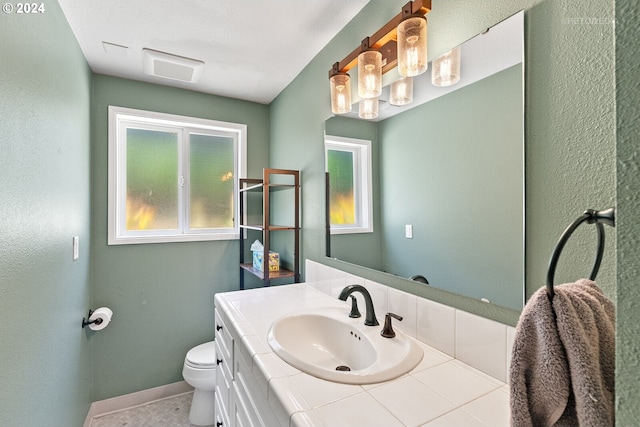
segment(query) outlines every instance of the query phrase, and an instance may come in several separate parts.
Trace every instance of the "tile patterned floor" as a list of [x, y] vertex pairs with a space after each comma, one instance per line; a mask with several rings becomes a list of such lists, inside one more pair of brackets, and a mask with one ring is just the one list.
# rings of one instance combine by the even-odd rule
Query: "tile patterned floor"
[[188, 417], [193, 393], [189, 392], [173, 397], [160, 400], [129, 409], [97, 417], [94, 417], [90, 427], [194, 427], [189, 422]]

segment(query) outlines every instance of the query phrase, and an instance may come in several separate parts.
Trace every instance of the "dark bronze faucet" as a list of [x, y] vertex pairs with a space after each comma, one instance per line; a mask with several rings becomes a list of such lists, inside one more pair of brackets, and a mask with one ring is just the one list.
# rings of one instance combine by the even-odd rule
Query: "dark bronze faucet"
[[398, 315], [394, 313], [387, 313], [385, 317], [385, 321], [383, 329], [381, 332], [381, 336], [385, 337], [386, 338], [394, 338], [396, 334], [392, 327], [392, 323], [391, 318], [395, 318], [399, 321], [403, 321], [403, 317]]
[[352, 293], [357, 291], [361, 293], [365, 299], [366, 311], [365, 316], [365, 320], [364, 324], [368, 326], [375, 326], [379, 325], [379, 324], [375, 315], [375, 311], [371, 297], [367, 289], [360, 285], [354, 284], [345, 287], [341, 292], [338, 298], [343, 301], [346, 301], [347, 297]]
[[352, 301], [351, 313], [350, 311], [349, 317], [352, 318], [357, 318], [361, 317], [357, 304], [357, 300], [355, 296], [351, 295], [349, 295], [349, 299], [350, 297]]

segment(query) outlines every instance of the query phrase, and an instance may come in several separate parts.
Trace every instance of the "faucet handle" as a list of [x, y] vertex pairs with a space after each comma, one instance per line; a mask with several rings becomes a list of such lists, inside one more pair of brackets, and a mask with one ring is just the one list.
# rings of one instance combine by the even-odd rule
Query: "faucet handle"
[[399, 321], [403, 321], [403, 317], [398, 315], [394, 313], [387, 313], [385, 316], [385, 321], [384, 326], [381, 332], [381, 335], [386, 338], [391, 338], [395, 337], [396, 334], [392, 327], [392, 322], [391, 318], [393, 317]]
[[352, 301], [351, 311], [349, 315], [350, 318], [357, 318], [361, 317], [361, 313], [359, 311], [357, 304], [357, 300], [355, 296], [351, 295], [349, 295]]

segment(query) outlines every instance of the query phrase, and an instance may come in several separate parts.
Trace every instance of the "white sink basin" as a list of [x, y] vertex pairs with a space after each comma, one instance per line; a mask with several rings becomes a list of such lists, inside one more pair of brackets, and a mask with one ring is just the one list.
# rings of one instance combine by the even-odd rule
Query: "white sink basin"
[[308, 374], [330, 381], [352, 384], [367, 384], [391, 380], [410, 371], [422, 360], [423, 352], [417, 344], [396, 328], [396, 336], [392, 338], [385, 338], [380, 335], [383, 319], [379, 319], [381, 326], [364, 326], [364, 317], [354, 319], [348, 318], [348, 309], [340, 308], [322, 308], [288, 315], [280, 318], [273, 323], [268, 333], [268, 342], [277, 355], [292, 366]]

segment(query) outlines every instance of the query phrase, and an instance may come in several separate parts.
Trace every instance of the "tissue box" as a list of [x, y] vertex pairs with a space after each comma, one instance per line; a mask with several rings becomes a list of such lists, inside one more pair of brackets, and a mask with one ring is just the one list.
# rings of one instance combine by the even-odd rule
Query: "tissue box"
[[[280, 268], [279, 253], [275, 252], [269, 251], [269, 271], [278, 271]], [[263, 267], [263, 251], [253, 251], [253, 268], [264, 272]]]

